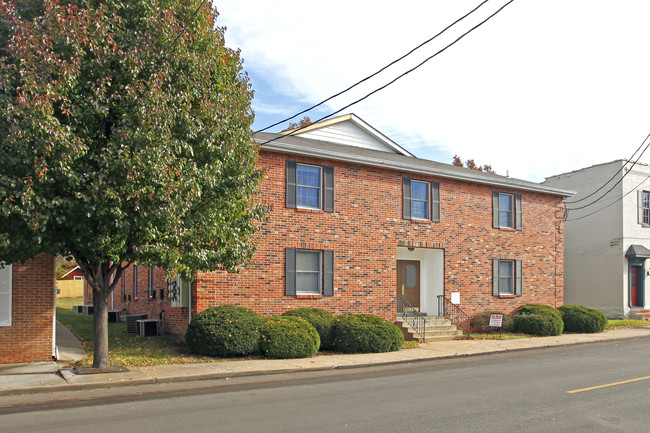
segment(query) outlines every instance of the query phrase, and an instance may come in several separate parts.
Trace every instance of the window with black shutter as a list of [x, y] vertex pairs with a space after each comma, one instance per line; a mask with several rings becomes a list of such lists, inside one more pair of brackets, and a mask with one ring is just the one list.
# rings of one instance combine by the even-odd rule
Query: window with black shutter
[[312, 250], [292, 248], [287, 248], [285, 252], [286, 265], [285, 274], [286, 279], [285, 286], [285, 293], [288, 296], [303, 295], [316, 295], [333, 296], [333, 279], [334, 257], [333, 251], [327, 250]]
[[494, 191], [493, 194], [493, 228], [510, 228], [518, 230], [522, 230], [522, 200], [521, 195], [505, 193]]
[[493, 259], [493, 296], [522, 296], [522, 260], [511, 260]]
[[407, 177], [403, 179], [403, 218], [411, 220], [430, 220], [434, 222], [440, 222], [440, 184], [437, 182], [431, 182], [416, 180]]
[[321, 209], [327, 212], [334, 212], [334, 168], [329, 166], [323, 166], [303, 164], [288, 160], [286, 167], [286, 204], [287, 208], [295, 209], [299, 208], [314, 209]]

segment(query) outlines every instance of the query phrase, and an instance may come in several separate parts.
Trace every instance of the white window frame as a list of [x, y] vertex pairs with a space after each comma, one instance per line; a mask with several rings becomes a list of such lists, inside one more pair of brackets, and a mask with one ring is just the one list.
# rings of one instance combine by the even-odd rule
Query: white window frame
[[[322, 294], [323, 290], [323, 256], [321, 250], [296, 249], [296, 294], [301, 295], [318, 295]], [[318, 271], [310, 270], [304, 270], [298, 268], [298, 263], [299, 261], [298, 256], [302, 254], [317, 254], [318, 258]], [[308, 290], [298, 287], [299, 275], [302, 274], [317, 274], [318, 287], [314, 289]]]
[[644, 190], [641, 195], [642, 201], [641, 205], [642, 209], [642, 224], [645, 225], [650, 226], [650, 192]]
[[[505, 260], [499, 259], [498, 264], [498, 287], [499, 295], [513, 296], [515, 295], [516, 275], [516, 265], [515, 260]], [[501, 271], [501, 264], [508, 263], [510, 264], [510, 270], [509, 275], [503, 275]], [[508, 286], [504, 289], [502, 282], [507, 279], [509, 281]]]
[[[515, 228], [515, 197], [513, 194], [505, 193], [499, 193], [499, 226], [502, 228]], [[504, 209], [501, 205], [501, 197], [509, 197], [510, 201], [510, 205], [509, 205], [508, 209]], [[502, 224], [502, 214], [509, 215], [509, 224]]]
[[[323, 167], [318, 165], [304, 164], [300, 163], [296, 163], [296, 207], [306, 209], [323, 209]], [[319, 183], [318, 187], [307, 185], [303, 185], [299, 183], [299, 167], [309, 167], [318, 169], [319, 175]], [[318, 200], [318, 204], [316, 207], [298, 204], [299, 192], [301, 188], [310, 189], [317, 189], [318, 192], [317, 196]]]
[[[411, 205], [411, 219], [418, 220], [431, 220], [431, 187], [429, 182], [416, 180], [411, 180], [411, 199], [410, 197]], [[426, 198], [425, 200], [414, 198], [413, 192], [413, 188], [414, 184], [421, 184], [425, 186], [426, 190]], [[413, 204], [414, 202], [425, 203], [425, 216], [423, 217], [413, 215], [413, 211], [414, 207]]]
[[0, 327], [12, 327], [12, 299], [13, 279], [12, 264], [3, 264], [4, 268], [0, 268]]

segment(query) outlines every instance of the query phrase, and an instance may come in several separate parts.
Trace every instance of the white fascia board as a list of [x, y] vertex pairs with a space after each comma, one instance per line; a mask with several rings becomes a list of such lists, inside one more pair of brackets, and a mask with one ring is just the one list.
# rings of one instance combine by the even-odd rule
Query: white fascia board
[[331, 125], [347, 121], [350, 121], [357, 126], [392, 150], [399, 154], [406, 156], [415, 157], [415, 156], [397, 144], [392, 140], [364, 121], [354, 114], [347, 114], [316, 123], [307, 126], [294, 132], [292, 131], [284, 131], [280, 133], [287, 136], [299, 137], [304, 133], [324, 128]]
[[387, 145], [389, 147], [396, 151], [396, 152], [405, 156], [416, 157], [409, 152], [405, 149], [398, 145], [392, 140], [368, 124], [357, 116], [353, 114], [350, 115], [350, 120], [380, 141]]
[[64, 278], [71, 273], [80, 268], [78, 265], [76, 266], [69, 271], [63, 275], [62, 275], [60, 279], [63, 279]]
[[[472, 173], [468, 168], [466, 174], [455, 170], [439, 169], [434, 169], [417, 164], [421, 159], [414, 157], [413, 162], [399, 163], [378, 158], [368, 157], [367, 155], [359, 156], [351, 154], [311, 148], [273, 141], [265, 144], [261, 147], [265, 150], [317, 158], [347, 162], [368, 166], [380, 167], [417, 174], [435, 176], [450, 179], [495, 186], [542, 193], [565, 197], [574, 196], [575, 192], [547, 186], [542, 184], [524, 183], [520, 181], [508, 178], [500, 179], [485, 179]], [[259, 143], [266, 143], [260, 139]]]

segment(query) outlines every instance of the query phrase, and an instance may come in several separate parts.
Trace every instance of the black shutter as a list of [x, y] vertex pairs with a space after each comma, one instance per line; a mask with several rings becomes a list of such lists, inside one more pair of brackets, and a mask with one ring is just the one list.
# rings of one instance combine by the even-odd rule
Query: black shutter
[[286, 167], [286, 207], [294, 209], [296, 208], [296, 167], [297, 165], [295, 161], [291, 161], [287, 160]]
[[518, 296], [522, 296], [522, 261], [520, 260], [516, 260], [515, 263], [516, 268], [515, 271], [515, 295]]
[[440, 184], [437, 182], [431, 182], [432, 198], [432, 211], [431, 220], [434, 222], [440, 222]]
[[325, 166], [323, 167], [324, 175], [324, 205], [323, 210], [327, 212], [334, 212], [334, 167]]
[[333, 281], [334, 256], [334, 252], [330, 250], [323, 250], [324, 257], [323, 276], [323, 296], [333, 296], [334, 292]]
[[493, 264], [493, 296], [499, 296], [499, 259], [494, 259], [492, 260]]
[[493, 193], [493, 227], [496, 228], [500, 228], [499, 215], [499, 193], [495, 191]]
[[403, 178], [403, 219], [411, 219], [411, 178]]
[[521, 195], [517, 194], [516, 196], [515, 194], [515, 226], [516, 230], [522, 230], [522, 199]]
[[296, 248], [287, 248], [285, 254], [285, 295], [290, 296], [296, 296]]

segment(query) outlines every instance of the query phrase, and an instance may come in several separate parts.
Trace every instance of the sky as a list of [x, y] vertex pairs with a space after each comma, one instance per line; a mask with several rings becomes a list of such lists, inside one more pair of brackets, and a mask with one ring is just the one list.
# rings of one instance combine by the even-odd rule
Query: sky
[[[650, 2], [646, 0], [514, 0], [490, 20], [438, 55], [384, 89], [339, 113], [356, 115], [420, 158], [450, 163], [454, 155], [491, 166], [499, 174], [541, 183], [546, 177], [618, 159], [630, 159], [650, 132], [650, 36], [647, 20], [650, 16]], [[483, 0], [355, 0], [319, 2], [286, 0], [215, 0], [219, 26], [225, 26], [226, 46], [239, 49], [255, 95], [253, 103], [256, 131], [302, 111], [372, 74], [430, 38], [480, 4]], [[384, 85], [430, 57], [503, 6], [509, 0], [489, 0], [475, 12], [414, 53], [358, 87], [293, 120], [308, 115], [313, 121], [332, 113]], [[288, 125], [288, 121], [267, 131], [276, 133]], [[650, 151], [639, 160], [650, 163]]]

